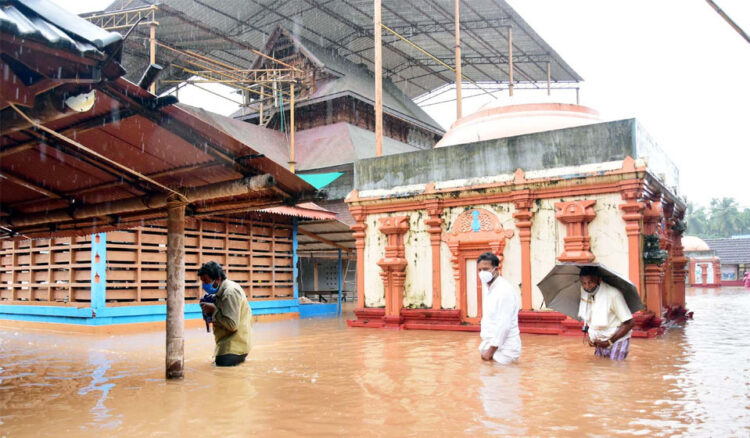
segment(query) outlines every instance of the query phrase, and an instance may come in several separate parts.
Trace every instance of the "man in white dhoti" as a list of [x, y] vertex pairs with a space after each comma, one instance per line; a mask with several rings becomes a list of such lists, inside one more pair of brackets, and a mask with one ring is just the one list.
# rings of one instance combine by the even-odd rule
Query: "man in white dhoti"
[[477, 265], [483, 292], [481, 330], [480, 334], [481, 342], [479, 349], [483, 360], [493, 360], [502, 364], [509, 364], [515, 362], [519, 359], [522, 347], [518, 325], [518, 289], [499, 275], [499, 258], [490, 252], [480, 255]]
[[629, 350], [631, 333], [635, 323], [622, 293], [613, 286], [601, 281], [601, 277], [596, 267], [583, 266], [579, 274], [581, 285], [581, 299], [579, 307], [579, 316], [586, 325], [590, 346], [595, 347], [595, 355], [615, 360], [623, 360], [627, 357]]

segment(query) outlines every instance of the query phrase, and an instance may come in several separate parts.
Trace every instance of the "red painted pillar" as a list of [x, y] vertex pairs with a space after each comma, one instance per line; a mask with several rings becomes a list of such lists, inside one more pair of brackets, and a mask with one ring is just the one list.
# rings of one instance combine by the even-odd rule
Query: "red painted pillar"
[[399, 315], [403, 304], [405, 273], [407, 262], [405, 256], [404, 237], [410, 226], [408, 216], [392, 216], [378, 219], [380, 223], [379, 230], [388, 237], [384, 257], [376, 263], [382, 268], [381, 276], [384, 282], [386, 306], [384, 320], [386, 327], [398, 328], [404, 319]]
[[642, 212], [645, 206], [640, 200], [643, 193], [643, 182], [638, 180], [631, 180], [620, 183], [621, 197], [625, 202], [619, 206], [623, 213], [623, 219], [626, 224], [625, 228], [628, 241], [629, 275], [629, 279], [638, 288], [641, 298], [645, 297], [642, 285], [642, 275], [641, 222], [643, 218]]
[[363, 207], [351, 207], [351, 213], [357, 224], [351, 226], [355, 240], [356, 256], [357, 264], [356, 268], [357, 280], [357, 306], [360, 310], [365, 307], [365, 283], [364, 278], [365, 268], [364, 255], [366, 231], [367, 226], [365, 222], [366, 213]]
[[[661, 316], [663, 307], [662, 298], [662, 293], [664, 274], [664, 270], [663, 265], [661, 266], [654, 264], [646, 264], [645, 269], [646, 295], [646, 307], [656, 315]], [[658, 228], [663, 217], [663, 213], [660, 201], [656, 201], [652, 200], [647, 202], [644, 212], [644, 234], [650, 235], [659, 234]], [[659, 195], [654, 195], [658, 199]]]
[[521, 246], [521, 263], [522, 265], [521, 280], [522, 310], [532, 310], [532, 298], [531, 255], [530, 250], [532, 219], [534, 214], [531, 210], [533, 202], [529, 189], [513, 193], [513, 198], [516, 211], [513, 215], [516, 227], [519, 231], [519, 235]]
[[441, 271], [441, 258], [440, 251], [442, 236], [442, 227], [443, 219], [440, 217], [443, 210], [438, 200], [428, 202], [427, 207], [429, 218], [424, 221], [428, 228], [427, 230], [430, 236], [430, 241], [432, 253], [432, 309], [436, 310], [440, 310], [442, 306]]

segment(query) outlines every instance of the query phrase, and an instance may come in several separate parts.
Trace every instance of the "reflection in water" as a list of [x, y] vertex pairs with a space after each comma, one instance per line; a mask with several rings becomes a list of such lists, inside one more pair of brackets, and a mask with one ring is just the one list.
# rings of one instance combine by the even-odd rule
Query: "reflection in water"
[[750, 309], [750, 294], [740, 288], [690, 290], [688, 304], [697, 319], [672, 328], [660, 340], [634, 340], [628, 360], [619, 362], [597, 359], [580, 338], [523, 335], [524, 352], [518, 365], [498, 366], [480, 361], [475, 353], [479, 334], [463, 333], [349, 329], [339, 320], [310, 320], [255, 324], [255, 344], [247, 363], [235, 368], [216, 368], [210, 362], [214, 339], [201, 328], [186, 330], [186, 381], [166, 383], [163, 379], [164, 334], [159, 332], [110, 336], [81, 335], [0, 328], [0, 436], [190, 436], [207, 435], [312, 436], [468, 436], [504, 435], [525, 436], [707, 436], [750, 436], [750, 326], [744, 321]]

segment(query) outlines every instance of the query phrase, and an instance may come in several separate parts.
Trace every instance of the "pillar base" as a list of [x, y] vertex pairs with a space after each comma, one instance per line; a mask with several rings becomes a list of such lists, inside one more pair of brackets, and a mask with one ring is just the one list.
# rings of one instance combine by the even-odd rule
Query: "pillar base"
[[693, 312], [689, 310], [683, 306], [679, 305], [668, 306], [665, 313], [664, 318], [669, 321], [685, 321], [689, 319], [693, 319]]

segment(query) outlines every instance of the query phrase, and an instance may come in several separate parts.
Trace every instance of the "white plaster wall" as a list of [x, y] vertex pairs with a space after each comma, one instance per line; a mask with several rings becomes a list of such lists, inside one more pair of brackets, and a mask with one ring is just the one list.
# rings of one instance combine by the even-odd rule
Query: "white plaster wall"
[[456, 282], [454, 278], [451, 260], [452, 256], [450, 249], [446, 243], [441, 242], [441, 250], [440, 254], [441, 260], [441, 307], [444, 309], [456, 309]]
[[595, 262], [603, 264], [617, 272], [625, 278], [629, 278], [629, 263], [628, 240], [625, 228], [626, 224], [622, 216], [622, 211], [619, 207], [623, 202], [620, 193], [592, 197], [588, 199], [597, 199], [594, 208], [597, 217], [589, 224], [589, 233], [591, 237], [591, 250], [595, 257]]
[[[403, 303], [404, 307], [432, 307], [432, 281], [430, 237], [424, 222], [429, 216], [425, 209], [409, 213], [410, 230], [405, 237], [405, 257], [407, 261], [404, 296]], [[397, 215], [404, 215], [408, 213], [401, 213]]]
[[380, 224], [378, 220], [380, 218], [390, 216], [387, 214], [373, 214], [367, 216], [366, 223], [367, 224], [365, 240], [364, 260], [365, 286], [365, 307], [385, 307], [385, 291], [383, 282], [380, 274], [381, 270], [377, 263], [380, 259], [384, 257], [387, 240], [386, 236], [380, 232], [378, 228]]
[[565, 231], [555, 217], [554, 203], [558, 200], [543, 199], [538, 201], [536, 211], [532, 220], [530, 252], [531, 262], [532, 294], [532, 308], [536, 310], [547, 307], [542, 307], [543, 297], [537, 285], [555, 265], [557, 256], [562, 252], [563, 244], [562, 238]]
[[542, 309], [543, 298], [540, 291], [536, 285], [554, 266], [557, 262], [557, 257], [564, 251], [564, 238], [566, 234], [566, 227], [555, 218], [554, 204], [558, 202], [586, 199], [597, 200], [593, 208], [597, 216], [589, 225], [589, 234], [591, 238], [591, 251], [595, 256], [595, 262], [604, 264], [627, 278], [629, 271], [628, 243], [625, 225], [619, 205], [623, 202], [619, 193], [599, 195], [545, 199], [537, 201], [538, 208], [533, 219], [531, 249], [532, 289], [532, 305], [534, 309]]

